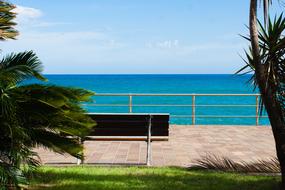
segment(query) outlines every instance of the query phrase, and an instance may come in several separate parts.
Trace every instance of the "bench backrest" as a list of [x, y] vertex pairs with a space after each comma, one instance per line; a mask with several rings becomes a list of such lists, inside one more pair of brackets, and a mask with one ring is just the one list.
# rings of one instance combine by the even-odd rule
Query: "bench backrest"
[[[119, 114], [121, 113], [109, 114], [110, 113], [102, 114], [90, 113], [89, 116], [96, 121], [97, 125], [91, 133], [90, 136], [146, 136], [148, 131], [149, 120], [150, 114]], [[151, 130], [151, 136], [169, 136], [169, 114], [152, 114], [151, 125], [152, 125]]]

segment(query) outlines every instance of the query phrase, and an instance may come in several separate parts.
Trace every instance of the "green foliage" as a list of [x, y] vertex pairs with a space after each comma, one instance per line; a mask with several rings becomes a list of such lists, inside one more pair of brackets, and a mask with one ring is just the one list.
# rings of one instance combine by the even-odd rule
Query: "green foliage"
[[[33, 152], [33, 148], [41, 146], [62, 154], [66, 153], [76, 157], [81, 158], [82, 146], [78, 140], [79, 137], [83, 137], [88, 134], [90, 130], [95, 124], [85, 113], [85, 111], [79, 106], [81, 102], [89, 101], [93, 93], [82, 89], [78, 89], [55, 86], [39, 85], [21, 85], [25, 80], [33, 78], [43, 81], [47, 81], [42, 74], [42, 64], [33, 51], [19, 53], [13, 53], [4, 57], [0, 62], [0, 162], [0, 190], [5, 189], [11, 186], [18, 188], [22, 185], [26, 184], [25, 173], [39, 165], [37, 154]], [[15, 39], [19, 32], [13, 28], [17, 24], [12, 20], [17, 16], [13, 11], [15, 6], [5, 1], [0, 0], [0, 40]]]
[[39, 165], [36, 153], [31, 150], [36, 147], [43, 147], [62, 154], [66, 153], [78, 158], [82, 157], [81, 153], [83, 148], [78, 139], [87, 135], [95, 124], [93, 120], [89, 118], [85, 112], [80, 106], [81, 102], [91, 101], [92, 92], [81, 89], [39, 84], [22, 85], [23, 81], [32, 78], [44, 81], [46, 80], [41, 74], [42, 68], [42, 64], [34, 52], [30, 51], [21, 53], [8, 55], [0, 61], [0, 140], [0, 182], [1, 186], [5, 186], [9, 184], [17, 185], [23, 183], [24, 175], [23, 169], [32, 169]]
[[[268, 27], [263, 27], [259, 21], [259, 33], [258, 38], [259, 36], [260, 55], [261, 65], [264, 71], [262, 74], [266, 77], [265, 87], [266, 92], [269, 88], [273, 93], [278, 101], [279, 100], [280, 104], [283, 104], [285, 99], [285, 36], [283, 35], [285, 28], [285, 19], [282, 13], [279, 17], [275, 17], [273, 21], [269, 19]], [[249, 51], [245, 51], [246, 59], [245, 57], [244, 61], [246, 65], [236, 73], [241, 73], [246, 74], [256, 70], [253, 59], [251, 47]], [[251, 79], [256, 88], [258, 84], [256, 79], [257, 73], [253, 72], [253, 75]], [[250, 37], [243, 36], [246, 40], [250, 41]], [[285, 105], [282, 106], [285, 108]]]
[[9, 3], [2, 0], [0, 0], [0, 40], [2, 41], [10, 39], [16, 39], [14, 38], [18, 35], [18, 31], [14, 29], [14, 26], [17, 24], [12, 20], [16, 18], [16, 13], [12, 12], [15, 7], [14, 5]]
[[5, 87], [6, 86], [12, 86], [24, 80], [34, 77], [38, 78], [40, 80], [47, 80], [39, 73], [42, 72], [42, 64], [38, 58], [32, 51], [26, 51], [28, 52], [17, 53], [17, 54], [13, 53], [4, 57], [0, 62], [1, 67], [0, 72], [0, 77], [1, 85]]

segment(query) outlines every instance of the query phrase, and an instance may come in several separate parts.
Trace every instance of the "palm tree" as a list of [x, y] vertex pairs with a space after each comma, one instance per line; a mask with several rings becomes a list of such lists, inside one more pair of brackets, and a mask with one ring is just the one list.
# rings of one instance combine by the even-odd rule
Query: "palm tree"
[[[271, 35], [269, 29], [271, 28], [270, 25], [266, 34], [268, 15], [268, 6], [273, 2], [270, 0], [263, 0], [265, 26], [262, 30], [262, 36], [258, 31], [257, 8], [258, 0], [250, 0], [250, 7], [249, 26], [250, 34], [251, 50], [252, 58], [251, 63], [254, 70], [254, 76], [256, 84], [261, 94], [261, 99], [264, 106], [268, 114], [274, 137], [275, 140], [277, 156], [279, 161], [282, 175], [282, 189], [285, 189], [285, 129], [284, 106], [283, 108], [284, 99], [280, 97], [280, 89], [284, 89], [279, 85], [283, 84], [284, 79], [283, 74], [285, 76], [284, 70], [284, 65], [279, 62], [275, 57], [282, 57], [284, 49], [284, 39], [280, 35], [282, 34], [277, 35], [278, 38], [269, 43], [265, 45], [260, 42], [265, 41], [259, 38], [262, 37], [266, 40], [270, 40], [267, 35]], [[275, 46], [278, 47], [278, 51], [270, 48], [271, 53], [267, 48], [270, 46], [272, 48]], [[282, 33], [284, 30], [283, 26], [279, 26]], [[268, 60], [267, 60], [262, 56], [266, 56]], [[276, 22], [274, 24], [278, 25]]]
[[[39, 84], [23, 85], [26, 79], [36, 79], [42, 82], [46, 80], [41, 73], [42, 69], [42, 64], [36, 55], [32, 51], [9, 55], [0, 60], [0, 143], [0, 189], [6, 189], [10, 186], [18, 187], [26, 182], [23, 170], [35, 167], [40, 163], [36, 158], [37, 154], [33, 152], [33, 148], [41, 146], [62, 154], [66, 153], [81, 159], [83, 148], [78, 138], [86, 136], [95, 123], [85, 113], [85, 111], [78, 105], [82, 102], [89, 101], [93, 93], [82, 89], [71, 88]], [[15, 39], [19, 32], [13, 28], [17, 24], [12, 20], [17, 16], [13, 11], [15, 6], [5, 1], [0, 0], [0, 41]]]
[[16, 186], [23, 182], [24, 176], [22, 172], [25, 167], [36, 166], [40, 163], [34, 158], [37, 154], [31, 150], [36, 147], [43, 147], [62, 154], [66, 153], [78, 158], [82, 157], [83, 148], [77, 138], [86, 136], [95, 124], [93, 120], [88, 117], [80, 106], [81, 102], [89, 101], [93, 93], [82, 89], [64, 87], [40, 84], [24, 84], [25, 80], [30, 79], [36, 79], [42, 81], [46, 80], [41, 74], [42, 64], [36, 55], [31, 51], [8, 55], [0, 61], [0, 152], [0, 186], [7, 186], [8, 184]]
[[16, 17], [16, 13], [12, 12], [15, 7], [14, 5], [4, 1], [0, 0], [0, 39], [1, 41], [9, 39], [16, 39], [14, 38], [18, 35], [18, 31], [13, 27], [17, 24], [12, 20]]

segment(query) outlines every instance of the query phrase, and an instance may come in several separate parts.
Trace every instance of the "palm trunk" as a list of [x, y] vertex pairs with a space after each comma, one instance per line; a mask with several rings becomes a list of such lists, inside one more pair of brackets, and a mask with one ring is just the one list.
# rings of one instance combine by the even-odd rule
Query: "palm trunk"
[[250, 5], [250, 15], [249, 22], [250, 34], [252, 50], [254, 61], [256, 78], [259, 89], [263, 103], [268, 114], [275, 142], [277, 156], [280, 163], [282, 177], [281, 190], [285, 190], [285, 127], [284, 123], [283, 115], [280, 104], [278, 101], [274, 92], [270, 87], [265, 87], [266, 81], [266, 71], [263, 64], [261, 64], [259, 53], [258, 31], [257, 20], [257, 0], [251, 0]]
[[262, 93], [264, 104], [267, 111], [272, 129], [275, 142], [277, 156], [280, 164], [280, 167], [282, 176], [282, 180], [281, 189], [285, 190], [285, 149], [284, 151], [285, 145], [285, 132], [284, 127], [285, 129], [283, 117], [281, 110], [280, 105], [276, 100], [276, 98], [272, 95], [271, 91], [266, 93]]

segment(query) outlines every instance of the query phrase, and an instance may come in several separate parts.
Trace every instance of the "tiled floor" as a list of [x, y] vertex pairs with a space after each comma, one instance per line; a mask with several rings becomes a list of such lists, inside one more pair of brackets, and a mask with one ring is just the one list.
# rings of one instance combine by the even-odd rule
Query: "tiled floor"
[[[152, 164], [155, 166], [188, 166], [201, 156], [201, 155], [212, 154], [220, 156], [225, 156], [237, 161], [251, 161], [261, 159], [269, 159], [275, 156], [275, 147], [272, 134], [270, 127], [257, 126], [170, 126], [170, 132], [169, 141], [159, 142], [152, 142]], [[104, 141], [87, 141], [85, 144], [85, 163], [90, 164], [144, 164], [146, 157], [146, 142], [113, 141], [112, 142]], [[69, 156], [64, 156], [52, 153], [42, 149], [38, 149], [42, 162], [46, 164], [65, 164], [76, 163], [76, 159]]]

